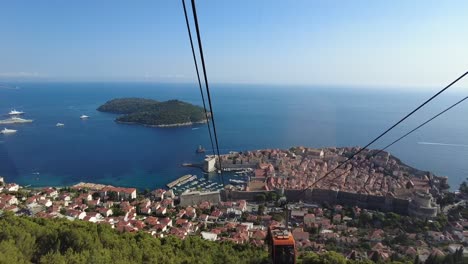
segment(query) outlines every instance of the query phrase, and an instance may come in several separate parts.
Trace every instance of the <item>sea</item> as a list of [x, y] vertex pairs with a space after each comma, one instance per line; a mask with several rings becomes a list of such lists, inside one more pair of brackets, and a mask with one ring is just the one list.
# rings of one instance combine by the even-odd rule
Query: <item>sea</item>
[[[113, 122], [118, 115], [96, 111], [97, 107], [114, 98], [127, 97], [139, 97], [160, 100], [178, 99], [202, 106], [202, 100], [196, 84], [152, 83], [88, 83], [26, 82], [13, 85], [18, 89], [0, 88], [0, 111], [1, 119], [7, 118], [6, 114], [13, 109], [25, 111], [24, 118], [33, 119], [33, 123], [0, 126], [19, 131], [14, 134], [0, 136], [0, 174], [6, 181], [34, 187], [71, 185], [82, 181], [146, 189], [160, 188], [172, 180], [186, 174], [204, 175], [198, 168], [181, 167], [181, 163], [200, 163], [204, 156], [195, 152], [199, 145], [205, 147], [208, 154], [212, 153], [206, 124], [182, 127], [158, 128], [120, 124]], [[222, 84], [212, 84], [211, 92], [220, 152], [278, 148], [284, 150], [293, 146], [324, 147], [363, 146], [432, 95], [427, 90], [380, 89], [349, 87]], [[410, 166], [442, 176], [447, 176], [452, 189], [457, 189], [460, 183], [468, 177], [468, 102], [458, 106], [387, 150]], [[381, 148], [438, 112], [465, 96], [458, 93], [445, 93], [370, 147], [376, 149]], [[80, 115], [89, 115], [89, 119], [81, 120]], [[211, 174], [210, 179], [218, 180], [216, 174]], [[56, 127], [57, 122], [64, 123], [64, 127]]]

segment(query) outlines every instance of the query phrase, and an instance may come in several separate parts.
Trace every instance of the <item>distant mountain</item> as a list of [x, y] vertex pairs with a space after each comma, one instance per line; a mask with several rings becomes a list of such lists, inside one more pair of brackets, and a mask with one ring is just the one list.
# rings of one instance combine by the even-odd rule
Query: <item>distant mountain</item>
[[204, 123], [206, 120], [203, 108], [189, 103], [177, 100], [172, 100], [161, 102], [152, 99], [136, 98], [121, 98], [111, 100], [100, 106], [97, 110], [102, 112], [106, 112], [120, 114], [124, 115], [117, 117], [116, 122], [138, 124], [150, 126], [163, 127], [190, 125], [197, 123]]

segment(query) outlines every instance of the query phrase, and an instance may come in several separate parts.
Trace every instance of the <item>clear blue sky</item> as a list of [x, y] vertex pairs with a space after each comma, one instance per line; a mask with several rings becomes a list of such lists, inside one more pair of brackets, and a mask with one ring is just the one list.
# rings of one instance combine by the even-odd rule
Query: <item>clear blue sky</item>
[[[212, 82], [233, 83], [303, 84], [402, 86], [440, 86], [468, 69], [468, 1], [370, 1], [321, 1], [307, 0], [283, 1], [275, 0], [255, 1], [199, 0], [197, 4], [209, 77]], [[181, 3], [177, 0], [101, 1], [30, 1], [0, 1], [0, 80], [111, 81], [194, 82], [195, 75]]]

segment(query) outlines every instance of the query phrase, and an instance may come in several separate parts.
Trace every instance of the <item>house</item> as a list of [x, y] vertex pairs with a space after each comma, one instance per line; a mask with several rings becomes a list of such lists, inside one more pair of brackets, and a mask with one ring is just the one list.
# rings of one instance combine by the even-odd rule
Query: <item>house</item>
[[158, 210], [160, 208], [161, 204], [159, 202], [155, 202], [151, 204], [150, 207], [153, 212]]
[[201, 232], [201, 235], [203, 239], [211, 241], [215, 241], [219, 238], [217, 238], [217, 234], [209, 232]]
[[298, 210], [292, 210], [291, 213], [291, 218], [299, 219], [303, 219], [307, 212], [306, 211]]
[[40, 199], [38, 202], [38, 204], [42, 205], [46, 207], [48, 207], [52, 206], [53, 203], [52, 202], [50, 199]]
[[338, 224], [341, 223], [341, 215], [339, 214], [337, 214], [333, 216], [333, 222], [334, 224]]
[[267, 232], [262, 230], [256, 230], [252, 232], [252, 239], [257, 240], [265, 240], [266, 236], [267, 236]]
[[381, 229], [375, 229], [368, 237], [368, 239], [372, 242], [379, 242], [383, 240], [385, 232]]
[[211, 207], [211, 203], [208, 201], [204, 201], [202, 202], [198, 205], [198, 208], [201, 210], [209, 210]]
[[165, 218], [160, 218], [159, 221], [160, 223], [169, 227], [172, 227], [172, 220], [168, 217], [163, 217]]
[[151, 201], [149, 199], [145, 199], [141, 201], [138, 204], [139, 207], [141, 208], [145, 208], [150, 206], [151, 205]]
[[73, 218], [83, 220], [86, 215], [86, 212], [84, 212], [72, 209], [70, 209], [66, 211], [65, 215]]
[[241, 211], [241, 212], [245, 212], [247, 209], [247, 204], [246, 200], [239, 200], [238, 203], [237, 209]]
[[144, 207], [146, 208], [141, 208], [140, 211], [141, 214], [150, 215], [152, 211], [150, 207]]
[[168, 207], [170, 207], [168, 206], [174, 207], [174, 203], [173, 199], [167, 198], [168, 199], [163, 199], [161, 202], [161, 206]]
[[59, 197], [60, 200], [65, 201], [70, 201], [71, 199], [71, 195], [68, 193], [63, 193], [65, 194], [61, 194]]
[[53, 198], [59, 197], [58, 196], [58, 191], [55, 189], [50, 187], [46, 187], [48, 188], [43, 189], [43, 193], [47, 196]]
[[226, 212], [227, 214], [236, 216], [240, 217], [242, 215], [242, 211], [235, 208], [227, 208]]
[[88, 204], [88, 206], [97, 207], [100, 203], [100, 198], [96, 199], [98, 200], [91, 200], [87, 202]]
[[121, 199], [136, 199], [137, 195], [136, 192], [136, 188], [118, 188], [118, 194]]
[[175, 198], [175, 195], [172, 189], [169, 190], [164, 193], [164, 198]]
[[156, 210], [156, 214], [160, 215], [164, 215], [168, 212], [167, 211], [166, 207], [160, 207]]
[[8, 184], [3, 188], [7, 191], [12, 192], [17, 192], [19, 190], [20, 186], [18, 184], [14, 183], [10, 183]]
[[93, 212], [89, 212], [83, 219], [85, 221], [91, 222], [95, 223], [103, 219], [102, 215], [98, 214], [100, 213]]
[[313, 214], [308, 214], [304, 215], [304, 224], [309, 227], [313, 224], [315, 223], [315, 215]]
[[98, 208], [97, 211], [98, 212], [105, 217], [108, 217], [112, 215], [113, 213], [113, 211], [112, 210], [108, 208], [102, 207], [103, 208]]
[[136, 193], [136, 189], [134, 188], [124, 188], [120, 187], [106, 186], [99, 191], [100, 196], [103, 197], [108, 196], [109, 193], [112, 192], [116, 193], [119, 200], [125, 200], [136, 199], [137, 194]]
[[198, 221], [203, 222], [209, 221], [208, 220], [208, 218], [209, 216], [205, 214], [201, 214], [198, 218]]
[[189, 206], [189, 207], [186, 208], [186, 211], [185, 215], [190, 219], [195, 219], [197, 216], [195, 208]]
[[308, 232], [304, 232], [302, 228], [295, 228], [292, 232], [292, 234], [295, 240], [298, 241], [304, 241], [309, 240], [309, 236], [310, 236]]
[[223, 212], [221, 210], [217, 209], [213, 211], [210, 216], [217, 219], [218, 218], [223, 215]]
[[188, 221], [187, 219], [177, 219], [176, 221], [176, 225], [179, 226], [181, 226], [189, 222]]
[[5, 196], [1, 196], [0, 199], [3, 202], [7, 205], [14, 205], [18, 204], [18, 198], [17, 200], [16, 196], [12, 195], [3, 195]]
[[241, 223], [241, 225], [246, 227], [247, 229], [245, 230], [252, 230], [254, 226], [255, 225], [251, 222], [245, 222]]
[[152, 190], [151, 194], [154, 198], [156, 201], [160, 201], [164, 199], [164, 195], [166, 192], [166, 190], [162, 189], [157, 189], [153, 191]]
[[37, 197], [35, 196], [31, 196], [33, 197], [29, 197], [26, 201], [25, 203], [27, 207], [33, 207], [37, 205]]

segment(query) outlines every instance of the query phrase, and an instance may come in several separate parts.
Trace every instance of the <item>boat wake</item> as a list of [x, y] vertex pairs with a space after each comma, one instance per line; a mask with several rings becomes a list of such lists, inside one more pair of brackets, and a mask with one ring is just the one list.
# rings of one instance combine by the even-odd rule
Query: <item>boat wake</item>
[[418, 144], [423, 145], [430, 145], [445, 146], [462, 147], [468, 147], [468, 145], [462, 144], [453, 144], [445, 143], [429, 142], [418, 142]]

